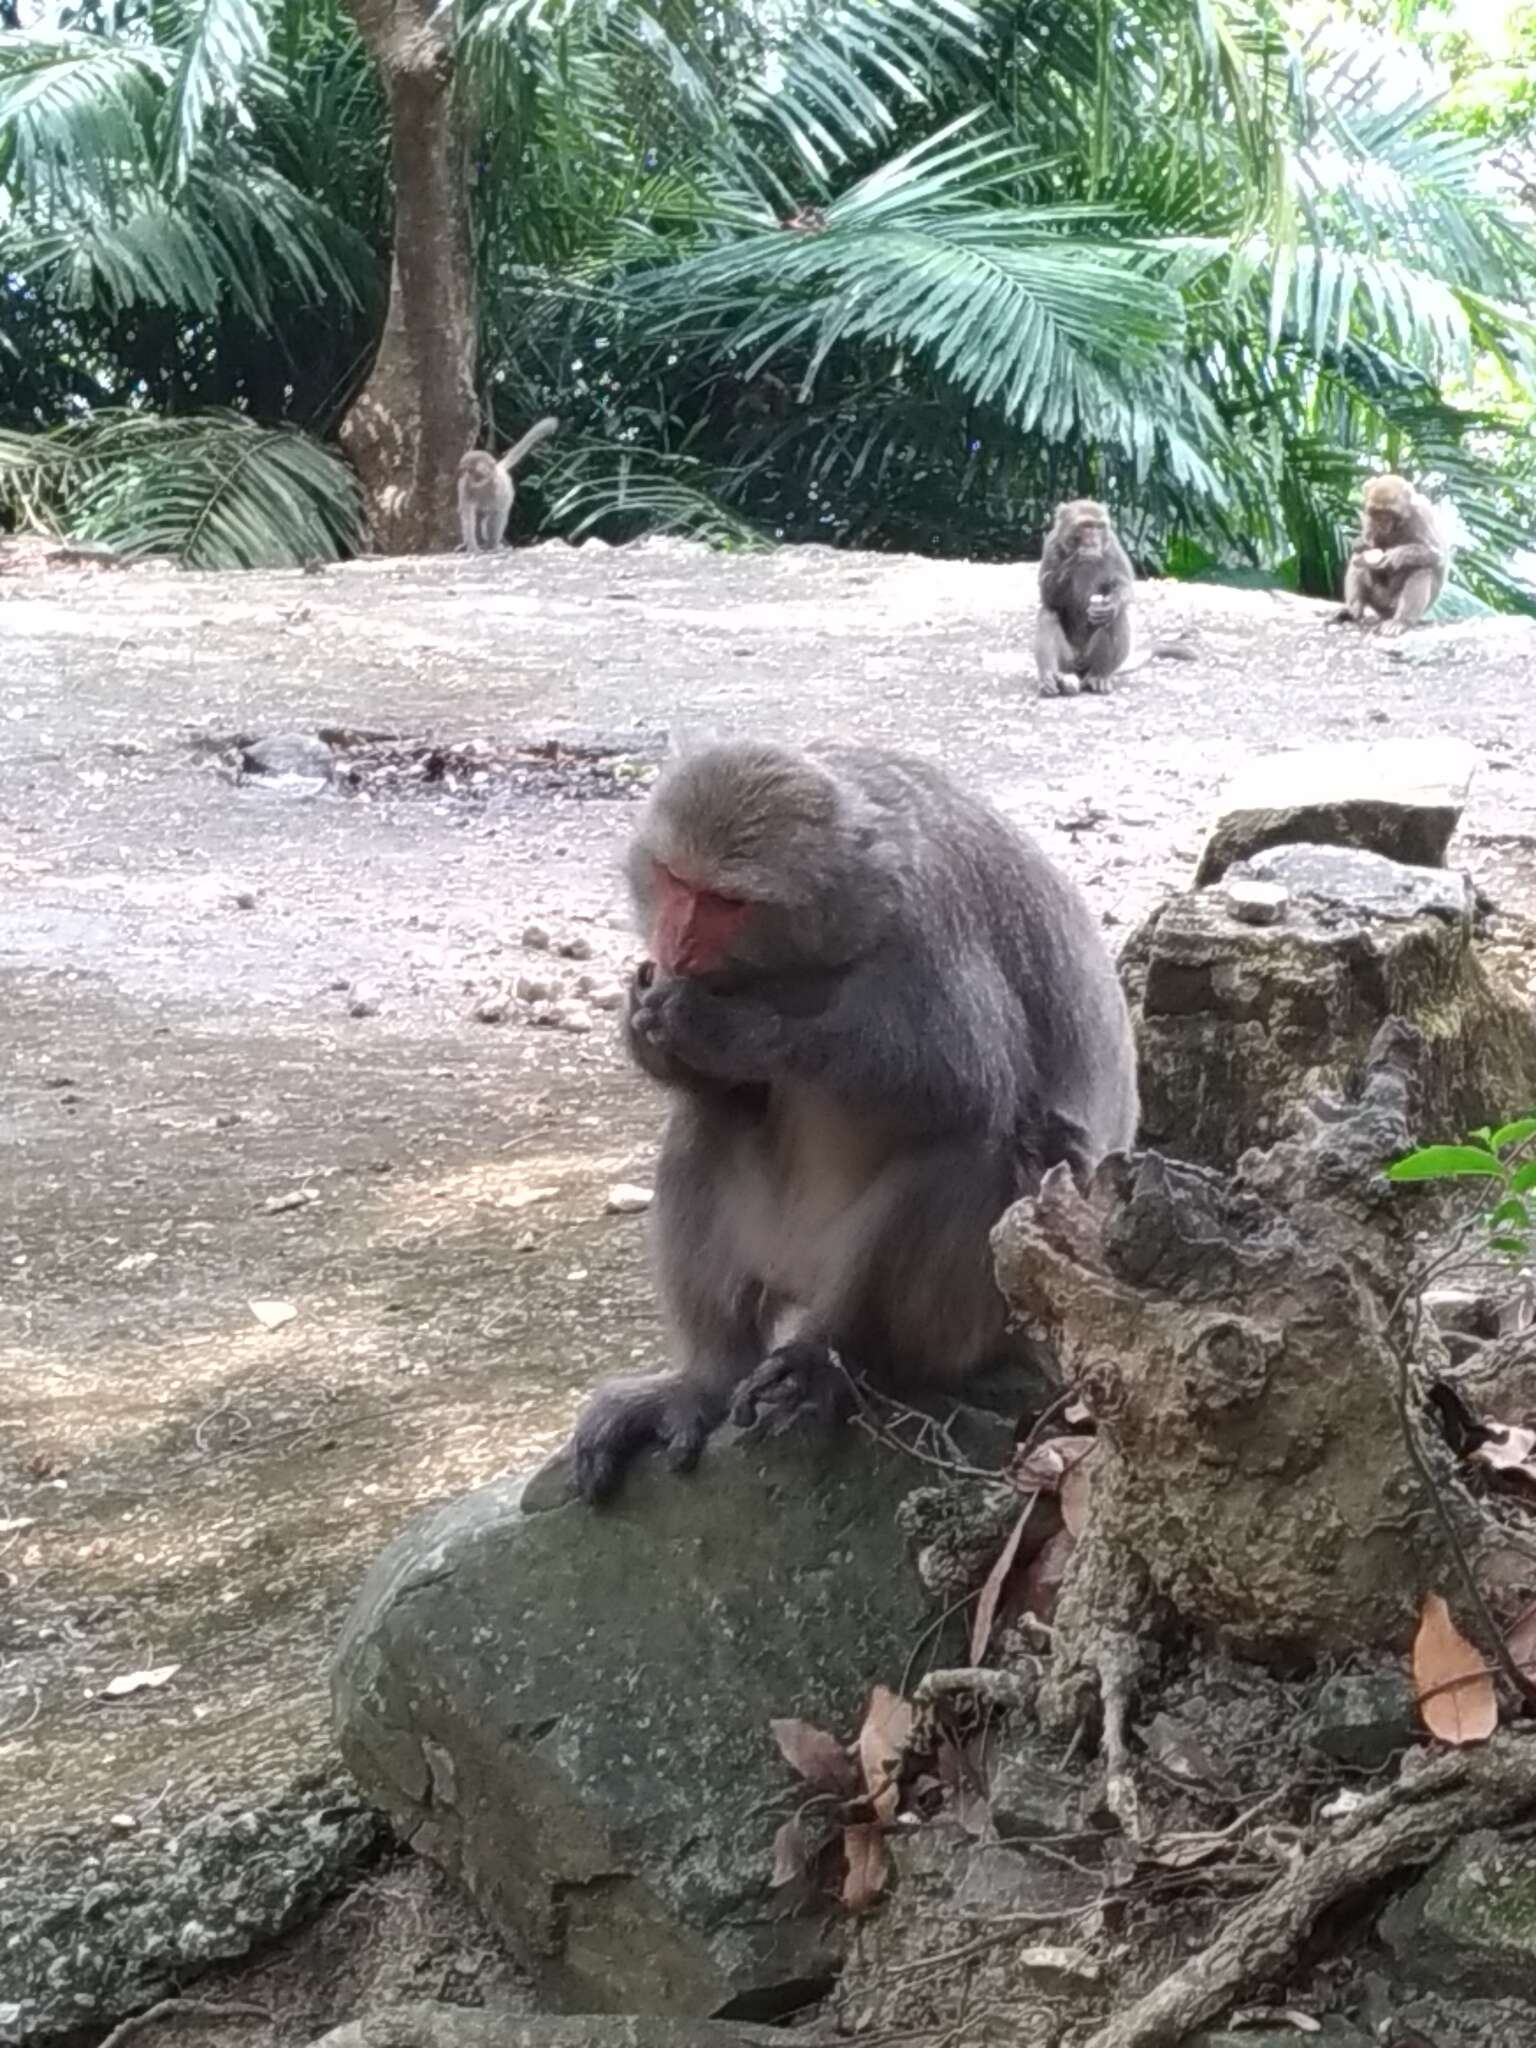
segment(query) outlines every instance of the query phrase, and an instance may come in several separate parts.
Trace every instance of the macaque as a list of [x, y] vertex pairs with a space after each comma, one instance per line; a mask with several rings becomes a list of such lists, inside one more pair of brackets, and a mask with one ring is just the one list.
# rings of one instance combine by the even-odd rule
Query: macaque
[[1111, 677], [1127, 662], [1132, 640], [1131, 605], [1135, 575], [1102, 504], [1085, 498], [1060, 505], [1047, 535], [1040, 565], [1036, 655], [1042, 694], [1076, 695], [1080, 688], [1099, 693], [1108, 691]]
[[1344, 606], [1335, 616], [1335, 623], [1364, 623], [1368, 610], [1381, 618], [1379, 630], [1384, 637], [1396, 637], [1418, 622], [1439, 596], [1447, 575], [1448, 555], [1432, 505], [1403, 478], [1387, 474], [1368, 481], [1363, 491], [1361, 529], [1345, 572]]
[[470, 451], [461, 458], [458, 473], [457, 497], [463, 551], [471, 555], [501, 548], [514, 502], [513, 470], [531, 450], [555, 433], [560, 423], [557, 417], [540, 418], [500, 460], [483, 451]]
[[1005, 1307], [993, 1276], [989, 1233], [1007, 1206], [1060, 1161], [1085, 1178], [1103, 1154], [1132, 1142], [1137, 1116], [1134, 1045], [1125, 1001], [1092, 911], [1039, 847], [927, 761], [835, 743], [810, 751], [744, 741], [708, 747], [669, 766], [641, 818], [628, 858], [629, 887], [649, 952], [629, 987], [624, 1027], [632, 1059], [671, 1095], [651, 1214], [658, 1286], [676, 1369], [600, 1388], [573, 1437], [577, 1486], [589, 1501], [609, 1495], [634, 1455], [650, 1444], [686, 1470], [722, 1419], [777, 1431], [806, 1414], [831, 1419], [846, 1405], [850, 1373], [899, 1388], [949, 1388], [1007, 1357]]

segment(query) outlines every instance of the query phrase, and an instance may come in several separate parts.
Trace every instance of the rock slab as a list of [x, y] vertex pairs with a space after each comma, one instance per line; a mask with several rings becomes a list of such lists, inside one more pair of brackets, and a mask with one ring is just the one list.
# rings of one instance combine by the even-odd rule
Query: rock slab
[[1274, 846], [1305, 842], [1358, 848], [1412, 865], [1441, 867], [1482, 757], [1473, 746], [1450, 739], [1336, 743], [1263, 756], [1252, 761], [1229, 785], [1197, 869], [1195, 887], [1214, 884], [1237, 862]]
[[1193, 889], [1160, 905], [1126, 943], [1119, 966], [1136, 1019], [1142, 1143], [1173, 1156], [1231, 1169], [1249, 1147], [1272, 1142], [1298, 1107], [1339, 1092], [1360, 1069], [1374, 1033], [1391, 1016], [1422, 1029], [1428, 1049], [1419, 1135], [1443, 1139], [1520, 1112], [1536, 1097], [1536, 1015], [1475, 935], [1473, 893], [1465, 876], [1442, 868], [1409, 867], [1374, 853], [1330, 846], [1296, 845], [1258, 855], [1232, 873], [1285, 888], [1289, 906], [1283, 923], [1256, 927], [1231, 914], [1224, 889]]
[[801, 1796], [770, 1735], [770, 1718], [794, 1715], [851, 1735], [872, 1682], [900, 1687], [907, 1657], [934, 1638], [930, 1604], [902, 1554], [892, 1514], [921, 1468], [851, 1429], [827, 1439], [750, 1443], [725, 1430], [688, 1477], [642, 1461], [615, 1503], [597, 1512], [570, 1498], [558, 1470], [493, 1485], [436, 1511], [401, 1536], [375, 1564], [348, 1619], [332, 1670], [335, 1725], [349, 1769], [415, 1845], [459, 1876], [531, 1974], [541, 2004], [559, 2011], [758, 2019], [789, 2011], [828, 1980], [840, 1960], [840, 1929], [827, 1913], [793, 1913], [771, 1888], [773, 1834]]

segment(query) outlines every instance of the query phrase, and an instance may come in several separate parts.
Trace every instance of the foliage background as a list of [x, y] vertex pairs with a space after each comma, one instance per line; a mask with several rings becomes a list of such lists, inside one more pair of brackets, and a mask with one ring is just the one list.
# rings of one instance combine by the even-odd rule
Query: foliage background
[[[1336, 589], [1360, 477], [1402, 468], [1450, 500], [1462, 546], [1450, 604], [1536, 608], [1511, 565], [1536, 513], [1531, 424], [1536, 358], [1536, 9], [1449, 9], [1154, 0], [457, 0], [457, 79], [469, 132], [487, 425], [499, 447], [546, 409], [569, 424], [519, 486], [521, 529], [620, 537], [661, 524], [736, 544], [780, 537], [1005, 559], [1033, 552], [1053, 502], [1084, 491], [1109, 498], [1143, 570]], [[328, 443], [366, 371], [388, 284], [388, 146], [382, 98], [341, 0], [0, 0], [0, 498], [16, 521], [209, 564], [289, 560], [357, 544], [357, 492]]]

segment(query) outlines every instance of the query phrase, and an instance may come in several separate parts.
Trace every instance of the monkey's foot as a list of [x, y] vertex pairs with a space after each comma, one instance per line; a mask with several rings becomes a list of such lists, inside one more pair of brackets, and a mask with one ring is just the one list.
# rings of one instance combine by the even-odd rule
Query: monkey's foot
[[1044, 693], [1067, 697], [1077, 696], [1081, 686], [1078, 676], [1068, 672], [1058, 672], [1051, 679]]
[[1113, 678], [1109, 675], [1089, 675], [1084, 678], [1082, 687], [1087, 694], [1108, 695], [1112, 690]]
[[1388, 618], [1381, 623], [1377, 629], [1380, 637], [1387, 638], [1400, 638], [1406, 629], [1403, 623], [1393, 618]]
[[836, 1353], [828, 1345], [797, 1339], [774, 1349], [740, 1386], [731, 1410], [731, 1422], [751, 1434], [777, 1436], [803, 1422], [827, 1430], [846, 1419], [854, 1406], [851, 1385]]
[[678, 1376], [668, 1376], [619, 1382], [599, 1391], [577, 1422], [572, 1441], [577, 1490], [591, 1504], [610, 1497], [628, 1466], [642, 1450], [659, 1446], [673, 1470], [684, 1471], [693, 1468], [710, 1433], [722, 1418], [723, 1404], [711, 1390], [694, 1386]]

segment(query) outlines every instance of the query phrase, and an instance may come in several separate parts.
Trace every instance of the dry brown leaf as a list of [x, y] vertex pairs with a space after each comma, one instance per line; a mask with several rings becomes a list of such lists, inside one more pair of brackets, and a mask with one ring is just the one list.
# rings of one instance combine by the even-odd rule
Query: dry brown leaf
[[1080, 1539], [1087, 1525], [1091, 1511], [1094, 1463], [1091, 1458], [1085, 1457], [1074, 1464], [1064, 1476], [1059, 1489], [1059, 1504], [1065, 1527], [1075, 1539]]
[[878, 1684], [873, 1687], [858, 1738], [858, 1751], [865, 1787], [879, 1820], [893, 1819], [899, 1800], [898, 1772], [912, 1726], [913, 1712], [909, 1702], [888, 1688]]
[[972, 1667], [980, 1666], [990, 1640], [999, 1600], [1014, 1565], [1025, 1530], [1038, 1496], [1032, 1495], [1023, 1505], [1019, 1515], [981, 1590], [970, 1636], [969, 1661]]
[[1020, 1489], [1059, 1490], [1066, 1476], [1097, 1446], [1098, 1437], [1086, 1435], [1054, 1437], [1036, 1446], [1014, 1467], [1010, 1476]]
[[1431, 1592], [1426, 1596], [1412, 1652], [1413, 1675], [1421, 1716], [1430, 1733], [1445, 1743], [1460, 1746], [1489, 1739], [1498, 1724], [1498, 1705], [1494, 1682], [1479, 1651], [1457, 1630], [1443, 1596]]
[[1536, 1669], [1536, 1601], [1533, 1601], [1518, 1615], [1506, 1633], [1505, 1642], [1512, 1659], [1522, 1670]]
[[1048, 1624], [1052, 1621], [1069, 1559], [1077, 1541], [1065, 1527], [1051, 1537], [1025, 1570], [1023, 1584], [1023, 1603], [1025, 1610]]
[[857, 1773], [843, 1746], [831, 1735], [802, 1720], [787, 1718], [770, 1721], [771, 1732], [786, 1761], [814, 1789], [844, 1798], [854, 1797], [858, 1790]]
[[808, 1863], [808, 1847], [799, 1819], [790, 1819], [780, 1827], [774, 1838], [772, 1887], [780, 1888], [797, 1880], [803, 1875]]
[[888, 1880], [889, 1866], [881, 1829], [877, 1825], [855, 1824], [845, 1830], [843, 1839], [846, 1870], [842, 1893], [842, 1903], [849, 1912], [856, 1915], [868, 1912], [878, 1900]]

